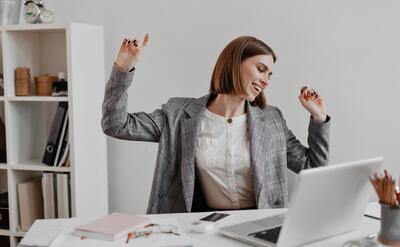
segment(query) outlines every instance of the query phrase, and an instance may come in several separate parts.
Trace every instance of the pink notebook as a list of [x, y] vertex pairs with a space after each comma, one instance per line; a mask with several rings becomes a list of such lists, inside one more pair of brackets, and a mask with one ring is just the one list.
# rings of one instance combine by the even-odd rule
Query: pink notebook
[[77, 226], [74, 233], [79, 236], [97, 238], [107, 240], [115, 240], [121, 237], [125, 236], [136, 228], [142, 226], [151, 220], [145, 217], [130, 215], [118, 213], [113, 213], [102, 218], [95, 220], [83, 225]]

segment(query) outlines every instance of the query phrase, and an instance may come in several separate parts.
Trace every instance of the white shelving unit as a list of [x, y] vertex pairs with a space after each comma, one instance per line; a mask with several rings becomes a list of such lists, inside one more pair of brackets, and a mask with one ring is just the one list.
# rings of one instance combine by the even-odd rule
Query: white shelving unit
[[[0, 163], [0, 173], [6, 173], [8, 190], [10, 229], [0, 229], [0, 236], [8, 236], [12, 247], [17, 246], [18, 240], [26, 234], [19, 230], [20, 226], [17, 184], [40, 175], [45, 171], [69, 173], [71, 180], [71, 211], [73, 217], [94, 217], [108, 214], [107, 161], [106, 138], [101, 129], [100, 123], [101, 115], [101, 108], [104, 86], [104, 54], [103, 31], [102, 27], [83, 24], [70, 23], [59, 25], [24, 25], [0, 26], [0, 72], [4, 74], [4, 96], [0, 96], [0, 117], [5, 124], [6, 134], [7, 163]], [[70, 167], [54, 167], [45, 165], [41, 162], [56, 108], [60, 101], [68, 102], [70, 154]], [[15, 71], [16, 67], [30, 67], [31, 78], [40, 74], [46, 74], [56, 75], [61, 71], [67, 72], [68, 88], [68, 97], [47, 96], [15, 96]]]

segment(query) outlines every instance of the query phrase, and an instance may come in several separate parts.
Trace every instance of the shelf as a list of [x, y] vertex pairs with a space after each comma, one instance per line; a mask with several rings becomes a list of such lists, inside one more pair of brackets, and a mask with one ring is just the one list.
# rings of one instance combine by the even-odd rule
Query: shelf
[[17, 231], [19, 232], [15, 232], [13, 233], [14, 237], [24, 237], [26, 233], [27, 232]]
[[10, 25], [0, 26], [0, 32], [1, 30], [12, 31], [25, 31], [29, 30], [34, 31], [38, 31], [47, 32], [57, 30], [64, 30], [70, 25], [66, 24], [34, 24], [36, 25], [28, 24], [19, 24], [15, 25]]
[[11, 165], [9, 166], [11, 170], [18, 170], [37, 171], [43, 171], [62, 172], [70, 172], [70, 167], [60, 167], [48, 166], [43, 164], [39, 161], [28, 161], [26, 162], [14, 165]]
[[10, 236], [10, 231], [9, 230], [1, 229], [0, 230], [0, 236]]
[[7, 168], [7, 164], [3, 163], [0, 163], [0, 170], [6, 170]]
[[63, 97], [65, 96], [60, 97], [56, 96], [13, 96], [7, 98], [11, 101], [25, 101], [50, 102], [66, 102], [68, 101], [68, 97]]

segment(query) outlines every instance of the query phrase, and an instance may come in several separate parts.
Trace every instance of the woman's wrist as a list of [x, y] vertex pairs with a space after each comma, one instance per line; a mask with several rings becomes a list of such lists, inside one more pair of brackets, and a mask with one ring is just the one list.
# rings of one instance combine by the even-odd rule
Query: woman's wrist
[[127, 72], [129, 71], [129, 67], [126, 66], [122, 64], [118, 63], [118, 61], [115, 61], [115, 66], [116, 64], [117, 69], [121, 70], [119, 71]]
[[326, 122], [327, 116], [327, 114], [325, 113], [321, 113], [319, 114], [315, 114], [311, 116], [313, 120], [319, 123], [323, 123]]

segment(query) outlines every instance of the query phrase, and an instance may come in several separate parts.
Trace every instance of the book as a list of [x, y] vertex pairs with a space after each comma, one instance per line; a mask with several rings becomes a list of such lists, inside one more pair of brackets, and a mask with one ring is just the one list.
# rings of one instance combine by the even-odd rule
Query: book
[[56, 210], [56, 201], [55, 180], [55, 174], [50, 172], [44, 172], [42, 178], [42, 185], [43, 197], [44, 215], [44, 219], [52, 219], [57, 217]]
[[142, 216], [129, 215], [118, 213], [114, 213], [82, 225], [75, 227], [74, 235], [85, 237], [89, 237], [112, 241], [128, 235], [132, 231], [136, 228], [143, 226], [151, 220], [147, 218]]
[[5, 171], [1, 170], [0, 171], [0, 193], [3, 193], [8, 191], [7, 178], [7, 173], [5, 169]]
[[59, 102], [55, 115], [54, 114], [52, 125], [45, 150], [42, 162], [50, 166], [53, 166], [56, 155], [57, 149], [57, 145], [62, 131], [62, 127], [68, 106], [68, 102]]
[[68, 110], [67, 108], [65, 115], [66, 115], [64, 119], [62, 130], [59, 140], [59, 141], [57, 144], [57, 150], [54, 162], [54, 166], [57, 166], [59, 163], [60, 157], [63, 150], [62, 151], [64, 140], [67, 136], [69, 134], [65, 132], [67, 132], [68, 124], [68, 118], [69, 120], [68, 114]]
[[6, 138], [5, 129], [4, 120], [2, 119], [0, 119], [0, 162], [2, 163], [6, 163], [7, 158], [6, 151]]
[[28, 231], [30, 227], [36, 219], [42, 219], [44, 215], [43, 214], [43, 201], [42, 192], [41, 177], [35, 178], [28, 181], [17, 184], [19, 211], [21, 230], [24, 231]]
[[57, 173], [56, 175], [57, 185], [57, 198], [58, 218], [69, 218], [71, 214], [70, 213], [70, 187], [69, 178], [68, 174], [61, 173]]

